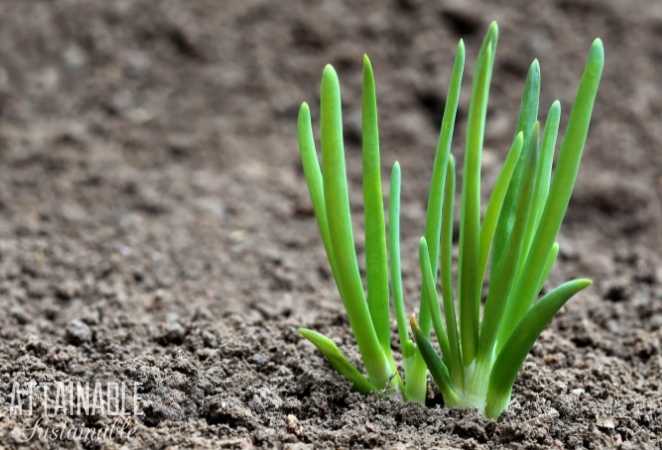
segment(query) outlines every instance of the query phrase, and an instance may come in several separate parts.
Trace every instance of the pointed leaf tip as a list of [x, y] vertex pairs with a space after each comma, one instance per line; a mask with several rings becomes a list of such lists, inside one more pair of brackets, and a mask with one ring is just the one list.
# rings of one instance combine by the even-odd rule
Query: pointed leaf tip
[[[369, 80], [374, 80], [374, 77], [372, 64], [367, 54], [363, 54], [363, 72], [364, 80], [365, 82], [367, 76], [368, 81]], [[371, 81], [372, 84], [375, 81]]]
[[534, 58], [530, 65], [529, 72], [532, 75], [538, 77], [536, 78], [540, 78], [540, 64], [538, 59]]
[[510, 397], [513, 384], [520, 369], [528, 353], [543, 330], [562, 306], [574, 295], [591, 284], [591, 280], [584, 278], [569, 281], [559, 286], [548, 293], [541, 299], [537, 301], [516, 326], [511, 335], [499, 353], [494, 363], [490, 376], [486, 406], [488, 416], [496, 417], [507, 407]]
[[304, 101], [300, 104], [299, 113], [300, 116], [305, 115], [309, 115], [310, 113], [310, 109], [308, 103]]
[[590, 54], [590, 58], [593, 59], [598, 59], [601, 61], [605, 60], [604, 59], [604, 49], [602, 40], [599, 38], [597, 38], [593, 41]]
[[360, 372], [330, 338], [313, 330], [302, 327], [298, 329], [299, 334], [313, 344], [319, 350], [334, 369], [347, 379], [352, 382], [354, 388], [360, 392], [367, 393], [374, 391], [376, 389], [369, 379]]
[[428, 252], [428, 245], [426, 240], [425, 237], [421, 237], [419, 241], [419, 252], [421, 252], [421, 254], [424, 254]]
[[498, 38], [499, 30], [498, 24], [496, 21], [492, 21], [490, 24], [488, 31], [488, 35], [490, 36], [490, 39], [495, 40]]
[[323, 70], [323, 72], [322, 77], [323, 81], [328, 79], [337, 81], [338, 76], [334, 68], [331, 64], [326, 64]]
[[603, 44], [602, 39], [598, 37], [597, 39], [596, 37], [592, 43], [592, 47], [595, 48], [599, 48], [603, 50]]
[[523, 144], [524, 137], [524, 133], [523, 131], [519, 131], [516, 136], [515, 141], [515, 147], [521, 147]]
[[579, 289], [577, 290], [582, 290], [592, 285], [592, 280], [587, 278], [581, 278], [575, 280], [576, 285]]
[[410, 325], [415, 334], [416, 333], [419, 331], [419, 327], [415, 314], [412, 314], [410, 317]]
[[370, 60], [367, 54], [363, 54], [363, 65], [362, 69], [363, 83], [363, 88], [369, 92], [372, 91], [372, 95], [374, 96], [375, 87], [374, 74], [372, 65]]

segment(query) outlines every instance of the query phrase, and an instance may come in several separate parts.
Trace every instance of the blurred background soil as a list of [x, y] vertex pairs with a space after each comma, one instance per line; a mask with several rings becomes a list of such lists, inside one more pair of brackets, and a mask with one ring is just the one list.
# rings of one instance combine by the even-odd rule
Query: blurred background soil
[[[0, 448], [19, 448], [20, 429], [28, 429], [37, 417], [12, 417], [7, 412], [11, 382], [96, 381], [140, 382], [143, 416], [131, 419], [137, 436], [100, 443], [30, 441], [28, 448], [313, 448], [429, 447], [478, 449], [501, 448], [660, 448], [662, 437], [662, 52], [662, 3], [655, 0], [456, 1], [276, 1], [1, 0], [0, 5], [0, 306]], [[446, 411], [439, 396], [430, 395], [427, 408], [354, 392], [295, 331], [299, 324], [331, 335], [355, 359], [355, 347], [327, 265], [298, 160], [295, 136], [298, 103], [307, 99], [317, 120], [319, 79], [324, 63], [334, 63], [343, 86], [346, 142], [354, 213], [360, 218], [360, 61], [364, 51], [372, 57], [377, 79], [384, 173], [397, 158], [403, 167], [402, 247], [406, 295], [411, 309], [418, 305], [417, 241], [423, 229], [426, 192], [454, 48], [459, 37], [466, 39], [468, 59], [454, 152], [461, 162], [471, 66], [489, 21], [498, 20], [501, 31], [491, 95], [484, 158], [484, 181], [491, 187], [513, 133], [521, 89], [529, 63], [537, 56], [542, 66], [542, 113], [559, 97], [566, 118], [591, 40], [600, 35], [606, 47], [606, 68], [578, 184], [560, 237], [561, 253], [552, 283], [574, 276], [591, 276], [595, 284], [568, 304], [537, 343], [519, 375], [510, 409], [495, 423], [482, 418], [474, 411]], [[62, 417], [51, 423], [103, 428], [108, 417]], [[362, 254], [361, 223], [357, 222], [360, 258]]]

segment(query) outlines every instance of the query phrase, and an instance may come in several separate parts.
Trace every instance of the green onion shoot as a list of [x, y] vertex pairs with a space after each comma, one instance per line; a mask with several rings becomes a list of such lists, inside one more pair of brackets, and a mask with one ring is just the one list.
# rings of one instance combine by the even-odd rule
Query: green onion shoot
[[[323, 69], [320, 102], [321, 160], [316, 148], [309, 105], [302, 103], [298, 117], [298, 144], [306, 182], [329, 265], [361, 356], [364, 370], [359, 370], [331, 339], [311, 329], [300, 328], [300, 334], [317, 347], [331, 365], [360, 392], [389, 391], [406, 400], [423, 403], [427, 395], [428, 371], [449, 408], [476, 408], [489, 418], [496, 418], [507, 408], [516, 376], [534, 342], [553, 317], [570, 298], [592, 283], [582, 278], [570, 280], [540, 296], [560, 250], [556, 239], [575, 185], [604, 64], [604, 52], [601, 40], [593, 41], [555, 160], [561, 115], [560, 101], [553, 101], [544, 118], [539, 116], [541, 79], [539, 61], [533, 60], [527, 75], [512, 143], [485, 207], [481, 209], [481, 165], [490, 88], [499, 34], [497, 23], [491, 23], [474, 64], [473, 83], [468, 111], [460, 202], [457, 278], [453, 281], [453, 231], [456, 190], [456, 163], [451, 152], [465, 63], [464, 41], [458, 43], [451, 71], [429, 189], [425, 225], [418, 250], [422, 284], [419, 313], [408, 320], [405, 308], [400, 259], [400, 211], [401, 169], [396, 161], [391, 170], [388, 215], [384, 209], [375, 78], [370, 60], [364, 55], [362, 102], [362, 179], [365, 229], [365, 281], [361, 275], [352, 224], [343, 137], [340, 84], [335, 70], [329, 64]], [[391, 309], [395, 312], [399, 357], [396, 361], [392, 339]], [[483, 280], [488, 281], [487, 297], [482, 299]], [[432, 332], [440, 351], [434, 347]]]

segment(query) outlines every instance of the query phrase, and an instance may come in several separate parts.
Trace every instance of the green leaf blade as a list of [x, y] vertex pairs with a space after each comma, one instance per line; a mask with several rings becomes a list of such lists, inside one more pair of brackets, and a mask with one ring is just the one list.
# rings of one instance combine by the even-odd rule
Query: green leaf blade
[[357, 391], [364, 393], [369, 393], [378, 390], [349, 360], [331, 339], [313, 330], [304, 328], [299, 328], [299, 334], [313, 344], [323, 355], [336, 371], [349, 380]]
[[536, 180], [532, 200], [532, 210], [528, 217], [525, 233], [524, 244], [522, 248], [522, 252], [524, 256], [521, 260], [522, 264], [530, 249], [544, 209], [548, 195], [552, 169], [554, 153], [560, 120], [561, 109], [559, 101], [555, 101], [551, 106], [548, 113], [544, 128], [542, 142], [535, 175]]
[[[578, 172], [588, 133], [590, 121], [604, 65], [604, 52], [601, 40], [596, 39], [592, 46], [581, 78], [564, 137], [561, 144], [556, 169], [553, 176], [547, 201], [540, 220], [540, 224], [535, 234], [534, 243], [515, 284], [512, 295], [514, 300], [509, 304], [504, 323], [515, 324], [525, 315], [537, 293], [540, 277], [548, 254], [553, 245], [568, 207]], [[503, 327], [498, 338], [502, 345], [510, 335], [509, 329]]]
[[412, 316], [410, 321], [412, 330], [420, 353], [431, 373], [433, 380], [442, 392], [445, 401], [452, 404], [457, 402], [457, 396], [452, 386], [451, 381], [450, 374], [446, 366], [434, 349], [431, 343], [419, 327], [414, 316]]
[[516, 136], [512, 144], [507, 157], [498, 176], [488, 202], [488, 206], [482, 223], [480, 237], [480, 260], [478, 268], [478, 275], [482, 279], [486, 271], [488, 258], [498, 220], [502, 210], [504, 200], [515, 169], [519, 160], [523, 145], [523, 133], [519, 132]]
[[[445, 179], [453, 136], [460, 95], [465, 59], [465, 51], [464, 44], [461, 39], [457, 46], [449, 85], [444, 110], [435, 156], [426, 213], [426, 225], [424, 234], [429, 247], [432, 270], [435, 282], [437, 278], [440, 240]], [[430, 325], [430, 320], [425, 307], [422, 304], [419, 318], [421, 330], [425, 333], [429, 333]]]
[[[524, 243], [524, 232], [526, 224], [526, 220], [530, 213], [532, 196], [535, 182], [535, 171], [537, 156], [537, 150], [529, 148], [525, 153], [523, 177], [514, 212], [514, 226], [506, 244], [504, 253], [490, 274], [490, 285], [487, 300], [485, 304], [484, 318], [482, 323], [479, 350], [481, 360], [487, 360], [491, 358], [498, 330], [503, 323], [502, 318], [510, 300], [509, 291], [516, 276], [522, 247]], [[535, 124], [528, 145], [533, 146], [537, 145], [539, 125]]]
[[525, 152], [538, 115], [541, 84], [540, 67], [538, 61], [534, 60], [530, 65], [523, 91], [520, 108], [516, 133], [523, 133], [523, 150], [520, 155], [520, 159], [511, 178], [498, 222], [493, 242], [491, 266], [495, 267], [501, 258], [513, 227], [517, 198], [523, 176]]
[[441, 317], [441, 313], [438, 296], [436, 289], [432, 271], [431, 263], [429, 259], [429, 251], [426, 240], [422, 237], [419, 243], [419, 258], [420, 268], [423, 280], [423, 288], [428, 299], [428, 306], [432, 321], [433, 327], [442, 350], [443, 358], [446, 362], [446, 366], [452, 365], [455, 360], [455, 355], [449, 344], [449, 339]]
[[558, 243], [555, 242], [547, 256], [545, 261], [543, 270], [539, 281], [538, 286], [537, 292], [540, 292], [543, 288], [544, 284], [548, 278], [556, 262], [558, 255], [560, 247]]
[[527, 140], [537, 119], [539, 110], [539, 101], [541, 86], [541, 74], [539, 62], [536, 58], [530, 64], [520, 105], [520, 109], [518, 115], [518, 121], [517, 132], [523, 132], [525, 141]]
[[298, 145], [305, 178], [308, 188], [315, 216], [329, 262], [335, 279], [336, 275], [335, 259], [333, 253], [333, 249], [330, 236], [324, 197], [324, 193], [323, 180], [315, 146], [310, 112], [308, 104], [304, 102], [300, 107], [298, 117]]
[[482, 281], [478, 279], [476, 271], [480, 258], [480, 206], [481, 160], [488, 100], [498, 32], [498, 28], [493, 21], [483, 42], [476, 66], [468, 117], [461, 210], [459, 275], [460, 321], [462, 352], [465, 366], [473, 361], [477, 350], [480, 301], [480, 293]]
[[537, 204], [542, 206], [536, 213], [538, 223], [548, 196], [550, 187], [555, 148], [559, 129], [561, 113], [561, 103], [557, 100], [552, 103], [549, 109], [545, 123], [543, 135], [542, 150], [541, 149], [542, 156], [540, 165], [539, 188], [536, 192], [536, 196], [538, 199]]
[[[426, 215], [426, 228], [425, 233], [426, 239], [435, 244], [439, 242], [440, 222], [440, 215], [443, 198], [442, 192], [447, 161], [448, 156], [450, 152], [458, 106], [464, 67], [465, 55], [464, 43], [461, 39], [458, 44], [452, 70], [451, 79], [448, 90], [434, 164]], [[420, 354], [417, 354], [412, 364], [412, 368], [407, 380], [408, 397], [423, 403], [427, 387], [427, 369], [424, 361]], [[421, 329], [426, 336], [430, 333], [431, 322], [427, 299], [422, 291], [419, 317]], [[437, 250], [434, 250], [430, 256], [436, 281], [438, 259]]]
[[324, 192], [330, 235], [337, 267], [338, 279], [348, 317], [367, 371], [373, 384], [379, 387], [385, 387], [392, 375], [394, 369], [388, 360], [379, 341], [365, 297], [361, 280], [356, 253], [352, 227], [345, 162], [343, 139], [340, 88], [337, 74], [331, 66], [327, 65], [323, 72], [321, 91], [321, 132]]
[[408, 335], [408, 329], [402, 285], [401, 259], [400, 242], [400, 203], [401, 181], [401, 172], [399, 163], [396, 161], [392, 167], [390, 188], [389, 227], [389, 252], [391, 289], [396, 315], [399, 339], [403, 355], [406, 358], [410, 357], [414, 350], [413, 345]]
[[390, 358], [391, 350], [389, 310], [388, 275], [383, 197], [381, 182], [381, 165], [380, 158], [376, 92], [374, 76], [372, 66], [368, 57], [364, 54], [363, 65], [362, 122], [362, 145], [363, 183], [365, 226], [365, 250], [367, 281], [367, 299], [372, 321], [383, 349]]
[[463, 383], [462, 357], [459, 332], [453, 296], [452, 273], [452, 255], [454, 212], [454, 202], [456, 183], [456, 174], [455, 161], [452, 154], [448, 162], [444, 191], [444, 197], [442, 215], [442, 226], [440, 250], [441, 255], [440, 264], [441, 280], [446, 326], [453, 361], [450, 365], [452, 374], [457, 383]]
[[487, 400], [486, 411], [487, 417], [498, 417], [508, 404], [512, 387], [518, 372], [528, 353], [542, 331], [549, 323], [557, 312], [571, 297], [591, 284], [589, 279], [576, 279], [563, 284], [546, 295], [533, 306], [516, 328], [496, 359], [490, 377]]

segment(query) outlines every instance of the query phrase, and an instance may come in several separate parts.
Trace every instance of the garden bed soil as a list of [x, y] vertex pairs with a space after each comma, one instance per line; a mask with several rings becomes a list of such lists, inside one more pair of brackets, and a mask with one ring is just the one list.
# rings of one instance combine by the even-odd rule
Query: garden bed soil
[[[662, 87], [659, 75], [662, 64], [662, 5], [657, 1], [499, 1], [495, 2], [394, 0], [386, 2], [150, 1], [3, 1], [0, 5], [0, 306], [0, 447], [5, 448], [397, 448], [662, 448]], [[538, 56], [542, 67], [543, 111], [558, 95], [566, 116], [592, 38], [602, 36], [606, 50], [606, 67], [578, 185], [560, 236], [561, 253], [552, 283], [576, 276], [591, 276], [595, 284], [570, 302], [541, 336], [521, 370], [508, 411], [497, 421], [488, 421], [473, 411], [446, 410], [433, 389], [426, 407], [354, 392], [295, 331], [302, 324], [330, 335], [355, 361], [358, 357], [338, 295], [332, 282], [299, 164], [294, 136], [298, 102], [308, 100], [317, 119], [319, 78], [325, 62], [335, 64], [343, 85], [348, 163], [355, 217], [360, 217], [360, 65], [362, 52], [370, 53], [377, 76], [384, 171], [398, 158], [403, 169], [402, 244], [405, 291], [410, 311], [418, 304], [417, 242], [423, 228], [425, 200], [438, 127], [455, 44], [463, 36], [468, 47], [468, 65], [454, 153], [461, 160], [471, 66], [483, 33], [492, 19], [499, 20], [501, 33], [490, 101], [483, 178], [491, 186], [512, 136], [521, 89], [530, 60]], [[136, 436], [97, 443], [51, 440], [19, 442], [36, 418], [8, 414], [12, 382], [99, 381], [139, 383], [143, 415], [127, 419]], [[109, 417], [61, 416], [49, 419], [51, 425], [99, 428], [108, 425]], [[362, 260], [362, 223], [356, 222]]]

